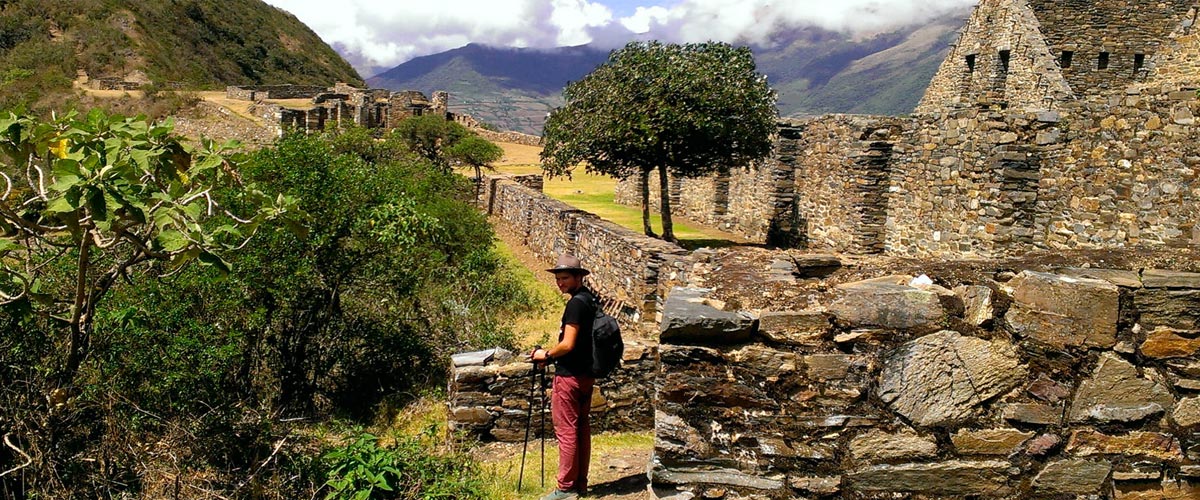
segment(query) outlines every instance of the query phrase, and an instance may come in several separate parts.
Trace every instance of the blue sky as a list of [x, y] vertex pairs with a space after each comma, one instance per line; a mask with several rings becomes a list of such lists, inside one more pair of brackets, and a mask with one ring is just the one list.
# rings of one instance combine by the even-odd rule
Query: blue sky
[[671, 42], [697, 42], [711, 40], [746, 43], [766, 43], [777, 31], [812, 25], [847, 32], [877, 31], [925, 21], [949, 11], [972, 5], [978, 0], [337, 0], [264, 0], [294, 14], [343, 55], [366, 77], [417, 57], [476, 43], [497, 46], [543, 48], [588, 44], [609, 48], [619, 47], [636, 36]]
[[631, 0], [612, 0], [599, 2], [611, 8], [615, 15], [620, 16], [627, 16], [632, 15], [639, 6], [645, 7], [660, 6], [664, 6], [669, 4], [669, 2], [659, 2]]

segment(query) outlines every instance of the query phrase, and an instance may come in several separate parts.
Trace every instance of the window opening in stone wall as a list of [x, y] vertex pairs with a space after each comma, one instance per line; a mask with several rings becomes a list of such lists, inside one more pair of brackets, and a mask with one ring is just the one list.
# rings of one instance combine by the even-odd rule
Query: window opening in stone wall
[[975, 60], [976, 56], [973, 54], [965, 56], [967, 57], [965, 58], [969, 73], [973, 73], [975, 69]]
[[1101, 70], [1108, 68], [1109, 64], [1109, 52], [1100, 52], [1098, 60], [1097, 68]]
[[1145, 59], [1145, 54], [1134, 54], [1134, 70], [1136, 71], [1140, 70], [1144, 67]]
[[1001, 71], [1007, 73], [1009, 70], [1010, 54], [1010, 50], [1001, 50], [999, 53]]
[[1072, 60], [1073, 55], [1073, 51], [1067, 51], [1063, 50], [1061, 54], [1060, 59], [1060, 67], [1065, 69], [1066, 68], [1070, 68]]

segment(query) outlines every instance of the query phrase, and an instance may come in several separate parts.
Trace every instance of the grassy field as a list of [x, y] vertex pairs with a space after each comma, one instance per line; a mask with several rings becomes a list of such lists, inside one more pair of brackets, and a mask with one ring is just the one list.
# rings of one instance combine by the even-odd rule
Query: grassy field
[[530, 270], [530, 265], [522, 261], [508, 244], [501, 239], [496, 242], [496, 250], [506, 261], [506, 271], [511, 272], [534, 297], [535, 306], [521, 315], [512, 319], [512, 326], [519, 347], [530, 351], [534, 345], [551, 345], [551, 333], [557, 333], [560, 326], [560, 319], [565, 296], [561, 295], [549, 278], [540, 279]]
[[[615, 178], [587, 173], [583, 168], [578, 168], [571, 178], [560, 177], [546, 180], [543, 191], [549, 196], [580, 209], [593, 213], [604, 219], [640, 233], [642, 229], [642, 216], [640, 207], [622, 205], [614, 202], [614, 192], [617, 182]], [[675, 234], [685, 248], [697, 248], [703, 246], [727, 246], [746, 242], [735, 235], [689, 223], [675, 216], [674, 221]], [[523, 174], [541, 173], [538, 154], [542, 148], [506, 143], [497, 143], [504, 149], [505, 155], [496, 166], [496, 170], [504, 173]], [[661, 232], [661, 216], [652, 212], [651, 225], [654, 231]]]

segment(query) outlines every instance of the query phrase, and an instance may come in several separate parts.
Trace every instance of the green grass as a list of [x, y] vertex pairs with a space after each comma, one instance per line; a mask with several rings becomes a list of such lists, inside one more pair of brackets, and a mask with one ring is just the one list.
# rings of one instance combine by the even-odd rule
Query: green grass
[[[569, 179], [562, 177], [546, 180], [543, 191], [546, 195], [636, 232], [642, 233], [642, 215], [640, 207], [617, 204], [614, 200], [617, 181], [613, 178], [584, 172], [580, 169]], [[703, 246], [729, 246], [739, 243], [734, 235], [706, 228], [693, 226], [674, 218], [674, 231], [682, 246], [686, 248], [697, 248]], [[499, 167], [497, 171], [513, 174], [541, 174], [539, 165], [508, 165]], [[661, 216], [655, 211], [651, 212], [651, 227], [657, 233], [661, 233]]]
[[503, 241], [498, 239], [495, 243], [495, 249], [504, 261], [506, 272], [510, 272], [521, 284], [524, 288], [533, 294], [535, 306], [511, 319], [514, 333], [517, 337], [517, 344], [524, 348], [531, 348], [536, 345], [549, 345], [552, 333], [559, 330], [561, 309], [563, 301], [558, 290], [547, 282], [538, 280], [530, 269], [524, 265], [509, 246]]
[[[510, 500], [536, 499], [555, 488], [558, 457], [558, 449], [553, 440], [548, 440], [545, 448], [545, 474], [541, 478], [541, 455], [540, 440], [530, 438], [525, 458], [524, 475], [519, 491], [517, 487], [520, 478], [521, 454], [519, 450], [514, 454], [496, 462], [484, 463], [483, 468], [490, 477], [485, 488], [490, 498]], [[595, 480], [597, 470], [604, 466], [600, 458], [612, 454], [633, 449], [650, 451], [654, 445], [654, 437], [651, 431], [640, 432], [595, 434], [592, 438], [591, 473], [588, 478]]]

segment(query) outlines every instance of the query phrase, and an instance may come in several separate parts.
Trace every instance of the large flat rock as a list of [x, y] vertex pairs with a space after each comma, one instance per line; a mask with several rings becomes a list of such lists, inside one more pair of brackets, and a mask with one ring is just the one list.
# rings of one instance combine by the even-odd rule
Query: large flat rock
[[772, 342], [789, 345], [810, 346], [820, 346], [827, 340], [833, 327], [831, 319], [827, 313], [819, 311], [797, 311], [793, 312], [765, 312], [759, 317], [758, 333]]
[[1183, 272], [1167, 270], [1153, 269], [1147, 269], [1142, 274], [1142, 282], [1145, 287], [1150, 288], [1175, 288], [1200, 289], [1200, 273]]
[[760, 475], [750, 474], [742, 471], [731, 469], [672, 468], [671, 468], [658, 468], [651, 471], [651, 479], [654, 486], [665, 485], [718, 485], [761, 490], [781, 490], [785, 484], [785, 478], [782, 474]]
[[1107, 461], [1078, 459], [1055, 461], [1047, 464], [1034, 480], [1033, 484], [1036, 491], [1041, 494], [1060, 494], [1083, 495], [1097, 493], [1107, 479], [1113, 465]]
[[706, 302], [704, 296], [708, 293], [708, 289], [676, 287], [672, 290], [664, 306], [663, 317], [660, 327], [660, 340], [664, 343], [685, 343], [709, 345], [737, 344], [749, 341], [754, 331], [756, 321], [754, 317], [744, 312], [729, 312], [718, 309]]
[[886, 357], [879, 388], [879, 397], [893, 410], [920, 426], [936, 426], [971, 418], [984, 402], [1010, 390], [1023, 380], [1027, 369], [1020, 364], [1015, 346], [1003, 340], [990, 341], [964, 336], [954, 331], [943, 331], [914, 340], [902, 345]]
[[1139, 376], [1136, 368], [1116, 354], [1104, 352], [1090, 378], [1081, 383], [1068, 413], [1070, 421], [1075, 423], [1090, 422], [1104, 423], [1117, 422], [1134, 422], [1170, 411], [1174, 405], [1174, 399], [1169, 389], [1162, 384], [1149, 378]]
[[1084, 346], [1110, 348], [1115, 345], [1119, 310], [1119, 288], [1106, 281], [1089, 278], [1081, 278], [1029, 271], [1024, 271], [1008, 283], [1013, 287], [1013, 303], [1005, 317], [1011, 329], [1016, 333], [1059, 348]]
[[902, 330], [913, 330], [925, 332], [937, 330], [944, 321], [946, 314], [937, 293], [903, 285], [899, 285], [884, 281], [874, 280], [847, 284], [839, 286], [842, 296], [829, 306], [829, 310], [841, 323], [854, 327], [875, 327]]
[[844, 476], [844, 483], [849, 485], [850, 490], [866, 492], [906, 492], [959, 497], [970, 495], [996, 496], [1007, 490], [1006, 473], [1010, 465], [1007, 461], [954, 461], [924, 464], [878, 465], [852, 471]]
[[1200, 290], [1146, 289], [1141, 289], [1134, 295], [1134, 304], [1139, 313], [1138, 323], [1145, 329], [1164, 327], [1180, 330], [1200, 330]]
[[1054, 270], [1059, 274], [1079, 278], [1089, 278], [1103, 280], [1123, 288], [1140, 288], [1142, 285], [1141, 278], [1136, 270], [1122, 270], [1091, 268], [1062, 268]]
[[1122, 435], [1108, 435], [1092, 429], [1073, 431], [1066, 447], [1066, 453], [1084, 457], [1097, 456], [1123, 455], [1127, 457], [1140, 457], [1172, 462], [1181, 462], [1184, 458], [1179, 440], [1172, 434], [1138, 431]]
[[896, 433], [890, 433], [878, 430], [873, 430], [854, 438], [850, 443], [850, 451], [855, 460], [871, 463], [897, 459], [916, 460], [935, 457], [937, 453], [937, 443], [933, 437], [921, 436], [911, 430], [907, 429]]

